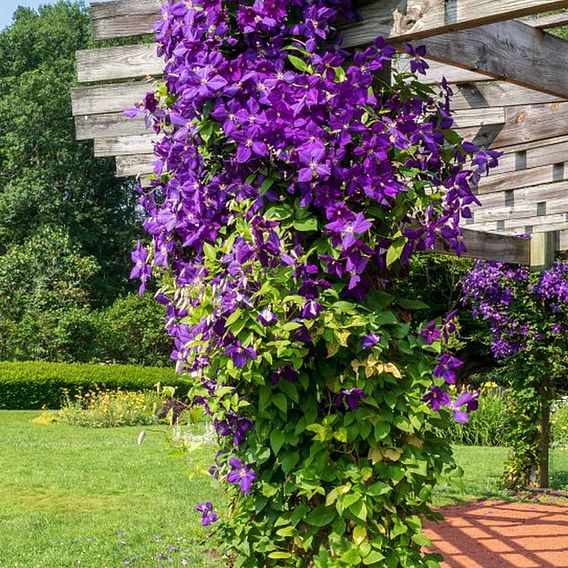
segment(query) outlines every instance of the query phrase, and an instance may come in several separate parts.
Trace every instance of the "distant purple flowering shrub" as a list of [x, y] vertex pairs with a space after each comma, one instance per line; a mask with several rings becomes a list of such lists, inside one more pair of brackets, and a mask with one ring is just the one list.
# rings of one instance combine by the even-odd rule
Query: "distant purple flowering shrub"
[[530, 273], [526, 267], [512, 267], [498, 263], [478, 262], [462, 283], [465, 302], [472, 309], [474, 317], [487, 322], [491, 330], [493, 356], [502, 361], [512, 394], [509, 398], [504, 441], [511, 447], [511, 454], [505, 469], [504, 481], [510, 487], [515, 489], [533, 485], [539, 477], [542, 461], [549, 458], [541, 450], [541, 429], [546, 427], [547, 420], [542, 419], [548, 415], [556, 386], [565, 380], [568, 346], [565, 332], [568, 321], [568, 264], [556, 263], [549, 270]]
[[[335, 22], [355, 17], [348, 0], [166, 1], [156, 29], [160, 55], [165, 59], [165, 83], [141, 105], [157, 133], [155, 175], [149, 187], [139, 191], [151, 247], [136, 250], [134, 275], [145, 283], [152, 273], [163, 278], [159, 298], [168, 308], [168, 330], [176, 342], [173, 357], [179, 371], [191, 374], [194, 399], [215, 422], [222, 448], [211, 474], [230, 485], [231, 504], [221, 528], [227, 547], [239, 555], [238, 566], [396, 566], [435, 566], [436, 559], [422, 552], [421, 515], [430, 515], [429, 491], [452, 462], [451, 451], [442, 440], [444, 427], [452, 417], [451, 399], [445, 390], [460, 363], [447, 353], [434, 362], [455, 326], [447, 321], [424, 338], [410, 328], [390, 286], [415, 252], [432, 249], [438, 238], [458, 252], [464, 251], [460, 221], [477, 201], [470, 186], [497, 161], [494, 152], [480, 152], [453, 132], [448, 84], [436, 90], [419, 84], [411, 73], [396, 74], [390, 87], [379, 76], [395, 56], [395, 50], [381, 38], [365, 49], [349, 53], [341, 49]], [[410, 48], [412, 71], [424, 72], [423, 48]]]

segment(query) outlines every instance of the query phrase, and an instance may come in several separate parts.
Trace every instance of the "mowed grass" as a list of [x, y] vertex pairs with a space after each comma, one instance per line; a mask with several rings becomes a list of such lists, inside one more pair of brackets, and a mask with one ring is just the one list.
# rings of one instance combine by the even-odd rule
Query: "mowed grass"
[[[217, 544], [210, 539], [208, 530], [201, 527], [199, 515], [194, 512], [195, 503], [207, 500], [215, 501], [223, 510], [223, 499], [217, 487], [206, 477], [190, 479], [187, 472], [196, 464], [210, 465], [216, 450], [212, 445], [188, 457], [171, 456], [160, 434], [151, 434], [140, 448], [136, 442], [140, 428], [96, 430], [60, 425], [39, 425], [31, 422], [39, 413], [0, 411], [0, 568], [53, 568], [80, 566], [92, 568], [179, 566], [195, 568], [223, 568], [224, 560], [214, 553]], [[457, 461], [465, 471], [462, 489], [444, 485], [436, 492], [436, 505], [442, 505], [482, 498], [515, 498], [498, 487], [507, 449], [455, 447]], [[552, 476], [555, 487], [568, 489], [568, 450], [555, 450], [552, 454]]]
[[[1, 411], [0, 416], [0, 567], [51, 568], [78, 566], [102, 568], [128, 565], [149, 567], [185, 565], [194, 568], [219, 568], [221, 560], [208, 554], [208, 531], [200, 526], [200, 516], [194, 510], [196, 503], [215, 498], [215, 488], [207, 478], [190, 479], [188, 474], [191, 464], [188, 457], [171, 456], [162, 435], [150, 433], [141, 448], [136, 441], [140, 428], [124, 428], [108, 430], [79, 428], [62, 425], [40, 425], [30, 422], [39, 413]], [[192, 455], [191, 459], [210, 464], [216, 449], [211, 447]]]

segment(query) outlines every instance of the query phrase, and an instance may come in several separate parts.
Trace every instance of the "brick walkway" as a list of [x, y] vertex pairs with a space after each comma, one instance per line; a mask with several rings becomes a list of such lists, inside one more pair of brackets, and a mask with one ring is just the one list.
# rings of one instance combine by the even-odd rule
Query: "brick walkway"
[[441, 524], [428, 526], [427, 534], [432, 540], [437, 551], [445, 556], [444, 568], [568, 568], [568, 505], [520, 503], [486, 501], [476, 503], [445, 508], [443, 512], [446, 518]]

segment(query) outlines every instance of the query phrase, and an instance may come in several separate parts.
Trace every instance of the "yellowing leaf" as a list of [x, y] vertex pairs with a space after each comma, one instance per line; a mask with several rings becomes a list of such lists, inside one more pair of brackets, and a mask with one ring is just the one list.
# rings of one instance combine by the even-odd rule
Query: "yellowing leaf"
[[417, 448], [422, 448], [424, 443], [424, 440], [416, 436], [409, 436], [407, 439], [409, 445], [413, 446]]
[[383, 460], [383, 455], [381, 449], [377, 447], [378, 448], [371, 448], [367, 457], [371, 460], [373, 464], [377, 464]]
[[328, 358], [335, 356], [338, 353], [340, 345], [337, 342], [327, 343]]
[[348, 340], [350, 336], [350, 332], [346, 331], [342, 331], [344, 332], [336, 332], [336, 334], [335, 335], [340, 345], [346, 347], [348, 346]]
[[355, 544], [360, 545], [366, 540], [367, 536], [366, 528], [364, 526], [360, 525], [356, 527], [355, 528], [353, 532], [353, 539], [355, 543]]
[[388, 460], [394, 462], [399, 460], [402, 454], [402, 450], [396, 449], [386, 449], [382, 451], [383, 457]]

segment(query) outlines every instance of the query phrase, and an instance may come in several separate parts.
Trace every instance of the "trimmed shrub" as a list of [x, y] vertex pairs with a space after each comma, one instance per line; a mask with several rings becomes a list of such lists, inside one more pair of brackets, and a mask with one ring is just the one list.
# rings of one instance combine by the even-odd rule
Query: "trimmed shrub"
[[60, 408], [64, 398], [64, 390], [72, 397], [81, 390], [97, 388], [118, 389], [126, 391], [138, 391], [152, 389], [158, 383], [174, 386], [183, 393], [186, 389], [185, 381], [171, 369], [113, 365], [98, 365], [33, 362], [0, 362], [0, 409], [23, 409]]

